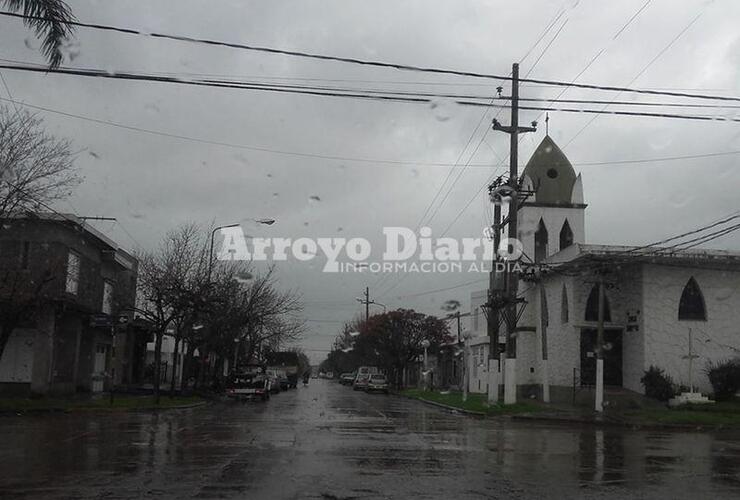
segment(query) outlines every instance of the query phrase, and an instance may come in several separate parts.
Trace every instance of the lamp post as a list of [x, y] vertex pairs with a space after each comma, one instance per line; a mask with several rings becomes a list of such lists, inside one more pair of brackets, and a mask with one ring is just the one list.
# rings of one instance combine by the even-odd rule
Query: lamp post
[[[210, 283], [213, 264], [213, 259], [214, 243], [216, 232], [226, 228], [237, 227], [241, 225], [238, 223], [231, 224], [219, 226], [213, 229], [211, 233], [210, 240], [209, 256], [208, 273], [208, 282]], [[275, 223], [275, 219], [267, 218], [262, 219], [250, 219], [259, 224], [266, 225], [271, 225]]]
[[463, 334], [464, 343], [463, 362], [463, 402], [467, 401], [468, 394], [469, 378], [469, 372], [468, 368], [469, 362], [469, 341], [471, 337], [471, 332], [466, 330]]
[[239, 226], [238, 222], [237, 223], [219, 226], [213, 229], [210, 236], [209, 260], [208, 265], [208, 281], [210, 284], [212, 271], [213, 263], [213, 257], [215, 234], [221, 230], [227, 228], [235, 227]]

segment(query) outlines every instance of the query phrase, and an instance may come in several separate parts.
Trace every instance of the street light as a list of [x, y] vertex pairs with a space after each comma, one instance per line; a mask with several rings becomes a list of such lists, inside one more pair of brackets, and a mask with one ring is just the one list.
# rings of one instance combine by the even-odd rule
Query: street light
[[[208, 280], [210, 284], [213, 263], [213, 254], [214, 246], [215, 234], [219, 231], [226, 228], [237, 227], [241, 225], [238, 223], [231, 224], [219, 226], [213, 229], [211, 233], [210, 240], [209, 258], [208, 273]], [[259, 224], [266, 225], [270, 226], [276, 222], [276, 219], [267, 218], [262, 219], [250, 219]]]

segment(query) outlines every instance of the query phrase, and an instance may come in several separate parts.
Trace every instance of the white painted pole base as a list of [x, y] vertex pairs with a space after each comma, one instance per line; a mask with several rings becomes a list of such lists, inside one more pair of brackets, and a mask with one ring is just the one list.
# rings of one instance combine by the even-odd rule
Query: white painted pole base
[[597, 359], [596, 362], [595, 403], [595, 411], [599, 412], [603, 412], [604, 385], [603, 384], [603, 359]]
[[543, 403], [550, 403], [550, 390], [549, 379], [548, 360], [542, 360], [543, 386]]
[[504, 367], [505, 371], [504, 378], [504, 405], [516, 404], [516, 358], [506, 358]]
[[489, 405], [499, 403], [499, 361], [495, 359], [488, 359], [488, 401]]

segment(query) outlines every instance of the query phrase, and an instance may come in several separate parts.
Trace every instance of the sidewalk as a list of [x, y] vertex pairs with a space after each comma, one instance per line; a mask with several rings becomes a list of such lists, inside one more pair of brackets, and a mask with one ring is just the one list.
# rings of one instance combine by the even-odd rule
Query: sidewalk
[[41, 413], [60, 413], [96, 411], [107, 412], [144, 411], [154, 411], [170, 409], [186, 409], [206, 405], [208, 401], [196, 396], [178, 397], [161, 396], [159, 405], [155, 404], [153, 396], [127, 395], [115, 395], [112, 405], [107, 394], [94, 397], [60, 398], [41, 398], [37, 399], [23, 398], [0, 398], [0, 415], [34, 414]]
[[426, 404], [478, 417], [491, 417], [506, 418], [518, 421], [534, 421], [558, 423], [572, 425], [617, 426], [635, 428], [678, 430], [707, 430], [740, 429], [740, 401], [729, 401], [710, 405], [669, 409], [661, 404], [654, 402], [642, 408], [605, 408], [605, 412], [599, 413], [588, 407], [552, 403], [548, 404], [535, 400], [529, 400], [511, 405], [502, 405], [488, 406], [484, 394], [469, 394], [467, 402], [463, 403], [461, 392], [436, 392], [411, 389], [399, 392], [400, 396], [418, 400]]

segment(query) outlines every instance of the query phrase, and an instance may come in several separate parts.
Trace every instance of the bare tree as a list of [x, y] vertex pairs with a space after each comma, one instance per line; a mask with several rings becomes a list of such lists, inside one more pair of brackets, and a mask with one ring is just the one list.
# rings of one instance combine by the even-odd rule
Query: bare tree
[[69, 22], [76, 21], [71, 10], [65, 1], [61, 0], [2, 0], [1, 4], [13, 12], [20, 12], [24, 16], [24, 24], [34, 30], [38, 36], [42, 38], [42, 51], [49, 61], [50, 68], [57, 68], [63, 60], [62, 48], [66, 39], [72, 35], [74, 28]]
[[56, 138], [44, 129], [42, 118], [23, 110], [12, 110], [6, 106], [0, 105], [0, 219], [21, 210], [37, 211], [40, 205], [68, 196], [71, 188], [81, 182], [73, 165], [74, 157], [69, 140]]
[[137, 308], [138, 313], [152, 323], [155, 335], [154, 370], [154, 396], [158, 404], [160, 390], [162, 342], [167, 329], [184, 316], [184, 311], [192, 311], [198, 306], [195, 300], [196, 295], [193, 285], [202, 283], [200, 277], [204, 275], [203, 254], [203, 233], [198, 225], [192, 224], [185, 224], [168, 233], [156, 251], [144, 253], [140, 256], [139, 279], [140, 304]]

